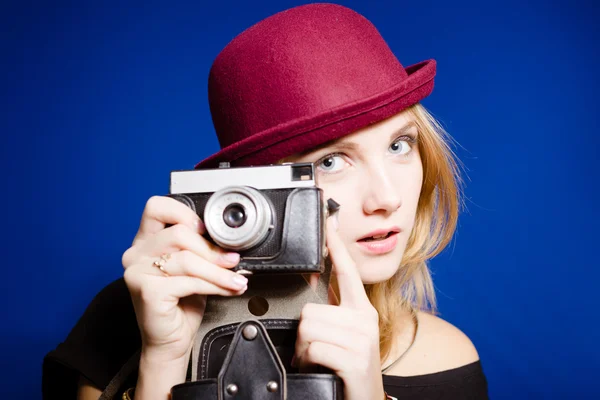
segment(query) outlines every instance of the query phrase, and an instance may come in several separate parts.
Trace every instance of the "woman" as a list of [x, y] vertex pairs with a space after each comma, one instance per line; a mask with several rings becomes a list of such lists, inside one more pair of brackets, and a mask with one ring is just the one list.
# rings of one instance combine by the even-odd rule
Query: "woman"
[[[332, 198], [342, 205], [337, 218], [327, 221], [327, 244], [334, 268], [332, 305], [307, 304], [301, 313], [295, 357], [297, 366], [319, 364], [334, 370], [344, 381], [345, 399], [416, 398], [487, 398], [487, 386], [475, 347], [461, 331], [436, 316], [434, 292], [426, 261], [441, 251], [449, 241], [455, 228], [459, 204], [457, 167], [443, 130], [418, 102], [432, 92], [436, 65], [432, 59], [404, 69], [371, 23], [356, 12], [333, 4], [313, 4], [290, 9], [262, 21], [236, 37], [216, 58], [209, 77], [209, 97], [213, 121], [223, 150], [199, 163], [198, 168], [214, 168], [222, 161], [241, 166], [286, 162], [311, 162], [315, 164], [317, 181], [326, 198]], [[133, 245], [123, 254], [124, 280], [108, 287], [98, 296], [65, 342], [45, 359], [44, 392], [51, 393], [68, 372], [79, 378], [78, 399], [97, 399], [124, 362], [141, 346], [139, 370], [124, 398], [167, 399], [172, 386], [184, 382], [193, 337], [201, 323], [205, 295], [237, 296], [247, 289], [247, 279], [229, 270], [239, 262], [239, 254], [226, 252], [203, 240], [204, 224], [193, 211], [173, 199], [155, 196], [148, 201]], [[123, 322], [118, 333], [102, 327], [102, 316]], [[68, 368], [59, 369], [57, 361]]]

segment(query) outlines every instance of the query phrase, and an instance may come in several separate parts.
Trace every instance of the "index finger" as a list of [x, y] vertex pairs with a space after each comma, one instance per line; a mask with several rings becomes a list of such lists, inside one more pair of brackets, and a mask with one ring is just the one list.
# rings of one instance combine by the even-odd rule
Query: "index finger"
[[182, 224], [188, 226], [194, 231], [203, 234], [205, 229], [203, 223], [193, 210], [176, 199], [164, 196], [152, 196], [147, 202], [142, 216], [138, 233], [136, 236], [138, 238], [154, 234], [164, 229], [167, 224], [173, 225], [178, 224]]
[[327, 245], [333, 265], [333, 272], [336, 276], [340, 295], [340, 305], [355, 308], [360, 308], [370, 303], [365, 291], [363, 283], [355, 263], [351, 257], [341, 239], [333, 226], [330, 218], [327, 223]]

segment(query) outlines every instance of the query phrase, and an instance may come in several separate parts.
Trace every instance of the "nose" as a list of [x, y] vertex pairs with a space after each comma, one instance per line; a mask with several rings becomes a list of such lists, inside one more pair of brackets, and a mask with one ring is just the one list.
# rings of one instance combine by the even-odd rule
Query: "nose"
[[373, 214], [379, 212], [386, 214], [392, 213], [400, 208], [402, 203], [399, 186], [391, 171], [387, 169], [383, 164], [379, 164], [367, 172], [365, 179], [365, 187], [363, 205], [363, 211], [367, 214]]

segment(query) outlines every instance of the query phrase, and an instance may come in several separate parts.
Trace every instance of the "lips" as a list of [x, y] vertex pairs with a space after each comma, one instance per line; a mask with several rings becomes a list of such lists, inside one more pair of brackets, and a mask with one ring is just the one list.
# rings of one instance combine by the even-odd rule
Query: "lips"
[[381, 229], [373, 231], [363, 236], [356, 241], [360, 242], [365, 242], [383, 240], [387, 238], [400, 232], [400, 229], [395, 226], [388, 229]]
[[365, 242], [378, 241], [384, 240], [391, 236], [396, 234], [395, 232], [391, 232], [386, 235], [376, 237], [372, 237], [360, 239], [357, 241], [361, 242]]
[[374, 231], [357, 240], [358, 247], [367, 254], [371, 256], [378, 256], [390, 253], [396, 248], [398, 241], [398, 234], [401, 230], [396, 227], [391, 227], [393, 228]]

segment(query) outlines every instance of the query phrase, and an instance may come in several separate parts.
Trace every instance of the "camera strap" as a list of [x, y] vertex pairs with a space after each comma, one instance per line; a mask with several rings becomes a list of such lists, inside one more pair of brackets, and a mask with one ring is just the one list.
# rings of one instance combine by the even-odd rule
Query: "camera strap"
[[313, 289], [305, 278], [299, 274], [269, 274], [250, 276], [247, 291], [239, 296], [230, 297], [208, 296], [205, 312], [198, 332], [195, 338], [191, 356], [191, 381], [208, 378], [210, 345], [205, 339], [209, 332], [218, 332], [217, 328], [226, 326], [237, 325], [248, 320], [262, 319], [287, 321], [292, 320], [299, 320], [302, 309], [307, 303], [328, 304], [328, 292], [329, 282], [332, 266], [329, 258], [325, 259], [324, 272], [319, 275], [317, 286]]

